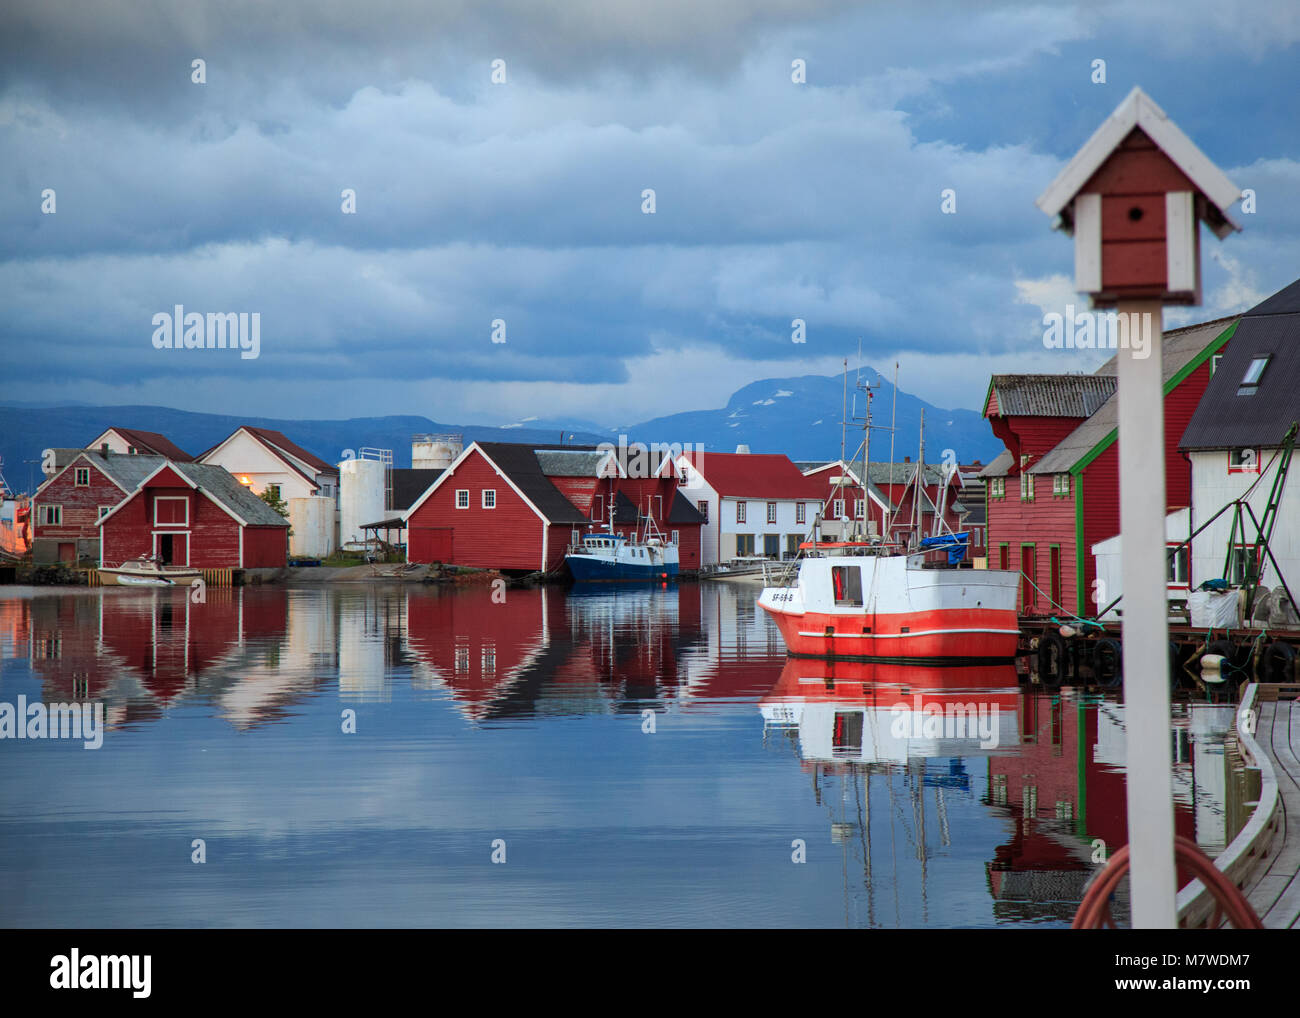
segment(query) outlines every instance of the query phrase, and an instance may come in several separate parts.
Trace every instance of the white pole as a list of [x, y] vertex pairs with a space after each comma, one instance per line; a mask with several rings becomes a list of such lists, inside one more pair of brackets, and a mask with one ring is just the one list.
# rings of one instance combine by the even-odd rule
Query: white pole
[[[1167, 929], [1176, 927], [1176, 891], [1170, 736], [1165, 516], [1166, 498], [1162, 363], [1163, 314], [1160, 301], [1136, 300], [1119, 302], [1118, 417], [1122, 550], [1122, 647], [1125, 708], [1127, 821], [1131, 859], [1132, 928]], [[1135, 333], [1138, 328], [1145, 339], [1145, 358]]]

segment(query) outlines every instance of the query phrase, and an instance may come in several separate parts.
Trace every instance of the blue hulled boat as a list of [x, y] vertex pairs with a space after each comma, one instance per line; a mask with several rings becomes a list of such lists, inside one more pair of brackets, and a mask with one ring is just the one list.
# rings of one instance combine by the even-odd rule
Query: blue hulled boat
[[642, 541], [631, 541], [623, 535], [606, 531], [585, 535], [581, 543], [569, 549], [564, 559], [576, 581], [606, 581], [661, 580], [672, 578], [678, 573], [679, 559], [677, 547], [656, 537], [649, 537]]

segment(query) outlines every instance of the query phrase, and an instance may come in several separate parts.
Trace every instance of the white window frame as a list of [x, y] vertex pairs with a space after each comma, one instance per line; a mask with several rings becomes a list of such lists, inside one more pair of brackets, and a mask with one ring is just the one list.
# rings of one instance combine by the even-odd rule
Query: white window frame
[[736, 503], [736, 524], [747, 523], [747, 502], [739, 499]]
[[707, 499], [702, 499], [697, 505], [697, 509], [703, 518], [703, 522], [707, 524], [709, 521], [709, 503]]
[[[90, 468], [87, 466], [76, 466], [74, 469], [74, 486], [79, 487], [86, 487], [90, 486]], [[85, 479], [82, 480], [83, 474]]]
[[832, 519], [840, 520], [844, 519], [844, 506], [845, 504], [843, 499], [836, 499], [832, 501]]
[[855, 504], [854, 515], [856, 520], [861, 520], [865, 519], [865, 499], [859, 498], [855, 498]]
[[679, 530], [671, 530], [671, 544], [674, 546], [678, 546], [680, 543]]
[[[62, 504], [56, 504], [50, 505], [43, 504], [38, 505], [37, 520], [37, 526], [62, 526]], [[56, 519], [50, 519], [52, 514]]]
[[[157, 496], [154, 501], [154, 512], [153, 527], [190, 527], [189, 510], [189, 499], [185, 496]], [[175, 521], [159, 521], [158, 514], [160, 503], [165, 502], [183, 502], [185, 510], [184, 520], [179, 522]]]
[[470, 489], [455, 489], [455, 509], [468, 510], [470, 507]]
[[155, 557], [160, 555], [159, 538], [165, 536], [184, 536], [186, 540], [186, 557], [184, 562], [172, 561], [173, 565], [189, 567], [192, 548], [192, 532], [188, 530], [153, 530], [152, 535], [152, 553]]
[[[481, 489], [481, 507], [484, 509], [495, 509], [497, 505], [496, 496], [496, 489]], [[490, 497], [490, 505], [489, 502], [489, 495]]]
[[778, 506], [777, 502], [770, 501], [766, 503], [766, 522], [769, 524], [775, 524], [777, 521]]
[[796, 502], [796, 524], [805, 524], [807, 519], [807, 504], [803, 502]]

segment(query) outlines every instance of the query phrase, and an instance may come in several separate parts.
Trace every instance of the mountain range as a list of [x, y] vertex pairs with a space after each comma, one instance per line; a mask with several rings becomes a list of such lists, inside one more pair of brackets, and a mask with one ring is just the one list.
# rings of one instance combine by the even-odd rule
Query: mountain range
[[[628, 441], [681, 443], [715, 452], [731, 452], [746, 444], [753, 453], [783, 453], [796, 460], [831, 459], [840, 456], [844, 382], [841, 376], [806, 376], [760, 380], [737, 390], [722, 408], [678, 413], [623, 427], [605, 428], [581, 419], [527, 419], [500, 427], [444, 423], [413, 415], [368, 417], [343, 420], [295, 420], [210, 414], [153, 406], [96, 406], [79, 403], [50, 404], [0, 401], [0, 465], [12, 490], [28, 490], [39, 478], [39, 459], [44, 448], [80, 447], [112, 425], [159, 432], [193, 455], [206, 451], [243, 423], [276, 429], [327, 461], [338, 462], [349, 448], [358, 454], [363, 447], [393, 449], [395, 466], [410, 466], [411, 436], [422, 433], [461, 433], [465, 440], [550, 443], [596, 444], [626, 435]], [[886, 430], [895, 411], [894, 458], [917, 457], [922, 410], [925, 415], [925, 452], [927, 461], [939, 462], [950, 448], [959, 462], [990, 461], [1003, 447], [979, 412], [938, 408], [900, 390], [894, 410], [892, 384], [874, 371], [864, 367], [860, 380], [871, 387], [873, 424]], [[890, 433], [883, 429], [872, 433], [871, 460], [889, 458]], [[850, 416], [862, 417], [865, 396], [850, 379], [848, 390]], [[847, 429], [846, 454], [852, 456], [862, 440], [860, 426]]]

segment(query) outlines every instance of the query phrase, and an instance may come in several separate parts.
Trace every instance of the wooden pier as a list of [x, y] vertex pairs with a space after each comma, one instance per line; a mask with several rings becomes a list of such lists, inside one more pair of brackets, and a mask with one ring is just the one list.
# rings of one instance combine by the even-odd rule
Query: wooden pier
[[1267, 866], [1261, 866], [1242, 889], [1266, 928], [1283, 929], [1300, 929], [1300, 755], [1300, 683], [1259, 685], [1256, 709], [1254, 738], [1271, 765], [1276, 786], [1278, 829], [1272, 846], [1273, 852]]

